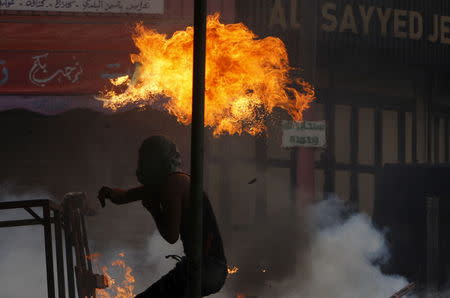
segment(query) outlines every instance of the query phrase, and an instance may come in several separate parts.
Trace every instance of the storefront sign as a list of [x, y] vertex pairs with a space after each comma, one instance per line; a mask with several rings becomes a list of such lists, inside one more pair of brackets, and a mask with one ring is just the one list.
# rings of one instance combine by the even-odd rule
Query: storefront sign
[[299, 147], [325, 147], [326, 143], [326, 125], [325, 121], [310, 121], [296, 122], [288, 120], [283, 120], [282, 123], [283, 134], [282, 139], [282, 147], [286, 148]]
[[327, 1], [321, 5], [321, 12], [320, 29], [325, 32], [329, 32], [344, 33], [349, 32], [357, 35], [391, 37], [399, 39], [420, 40], [425, 40], [432, 43], [450, 44], [450, 16], [442, 15], [442, 11], [434, 14], [426, 14], [417, 8], [410, 9], [395, 7], [396, 2], [393, 2], [388, 5], [373, 5], [361, 3], [349, 3], [345, 4], [341, 2]]
[[129, 74], [134, 70], [128, 54], [106, 53], [54, 52], [47, 52], [38, 52], [0, 53], [0, 94], [24, 94], [28, 93], [37, 94], [55, 94], [59, 93], [70, 94], [95, 94], [111, 86], [108, 80]]
[[[313, 1], [287, 0], [271, 0], [265, 1], [262, 9], [260, 0], [248, 0], [238, 12], [244, 22], [261, 34], [277, 35], [285, 41], [289, 51], [294, 58], [301, 52], [310, 45], [305, 45], [311, 40], [316, 40], [318, 60], [326, 57], [340, 61], [342, 55], [363, 55], [382, 58], [397, 63], [419, 65], [450, 65], [450, 7], [444, 0], [436, 1], [410, 0], [406, 1], [368, 0], [321, 0]], [[259, 15], [246, 16], [251, 9], [261, 11]], [[302, 57], [302, 62], [309, 59]], [[299, 39], [302, 42], [292, 42]]]
[[71, 12], [111, 13], [128, 13], [151, 14], [164, 14], [164, 0], [0, 0], [0, 10], [15, 10], [38, 11]]
[[284, 30], [288, 29], [292, 29], [299, 30], [300, 28], [300, 22], [299, 18], [298, 9], [300, 7], [299, 0], [288, 0], [290, 1], [282, 0], [275, 0], [271, 9], [270, 16], [269, 27], [271, 28], [278, 25]]

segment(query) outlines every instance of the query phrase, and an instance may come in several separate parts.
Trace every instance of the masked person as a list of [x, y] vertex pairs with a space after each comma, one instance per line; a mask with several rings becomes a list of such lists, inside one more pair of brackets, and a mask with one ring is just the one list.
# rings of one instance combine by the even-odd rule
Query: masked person
[[[188, 227], [188, 217], [190, 205], [190, 176], [180, 171], [180, 155], [175, 144], [165, 137], [159, 136], [153, 136], [145, 139], [139, 150], [139, 156], [136, 174], [138, 180], [142, 186], [126, 190], [107, 187], [101, 187], [98, 196], [103, 208], [107, 199], [116, 204], [125, 204], [136, 201], [141, 201], [143, 206], [150, 212], [154, 219], [159, 232], [166, 241], [173, 245], [180, 238], [183, 244], [185, 257], [180, 257], [176, 267], [135, 298], [172, 298], [185, 297], [187, 282], [187, 260], [192, 252], [191, 232]], [[212, 207], [205, 193], [203, 199], [203, 229], [202, 248], [203, 254], [202, 277], [202, 297], [218, 292], [223, 286], [227, 275], [227, 266], [221, 237]]]

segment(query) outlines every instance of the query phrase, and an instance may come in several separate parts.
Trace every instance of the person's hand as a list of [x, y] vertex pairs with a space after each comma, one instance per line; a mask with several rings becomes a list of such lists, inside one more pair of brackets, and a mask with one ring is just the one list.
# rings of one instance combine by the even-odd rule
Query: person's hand
[[106, 203], [106, 199], [111, 199], [111, 198], [113, 194], [113, 190], [109, 187], [104, 186], [99, 190], [98, 197], [98, 198], [103, 209], [105, 207]]

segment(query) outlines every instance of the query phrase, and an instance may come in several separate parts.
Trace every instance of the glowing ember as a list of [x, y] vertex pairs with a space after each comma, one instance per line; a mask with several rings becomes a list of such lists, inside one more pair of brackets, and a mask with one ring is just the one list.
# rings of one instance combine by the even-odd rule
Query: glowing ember
[[[284, 109], [297, 121], [302, 120], [302, 113], [309, 105], [314, 98], [314, 88], [300, 79], [291, 80], [288, 73], [293, 69], [289, 66], [287, 51], [282, 41], [274, 36], [258, 40], [256, 35], [243, 24], [222, 24], [219, 20], [219, 13], [208, 17], [207, 26], [207, 33], [205, 113], [205, 125], [214, 129], [214, 134], [240, 134], [244, 132], [254, 135], [266, 131], [264, 121], [276, 107]], [[191, 121], [193, 50], [193, 27], [187, 27], [185, 31], [175, 32], [170, 38], [138, 24], [133, 39], [140, 53], [131, 55], [132, 62], [141, 64], [132, 80], [127, 76], [115, 79], [112, 83], [126, 89], [122, 93], [111, 90], [102, 94], [100, 99], [104, 101], [104, 106], [113, 110], [132, 104], [140, 107], [151, 105], [164, 98], [168, 100], [163, 104], [166, 110], [177, 117], [178, 121], [186, 125]]]
[[238, 293], [237, 296], [237, 298], [244, 298], [247, 297], [243, 294]]
[[86, 259], [93, 261], [97, 261], [101, 255], [98, 253], [94, 253], [92, 254], [88, 255], [87, 254]]
[[[111, 263], [113, 273], [111, 273], [107, 266], [102, 266], [102, 273], [107, 280], [108, 288], [106, 289], [96, 289], [96, 296], [100, 298], [131, 298], [135, 297], [134, 292], [133, 294], [135, 279], [132, 274], [132, 269], [127, 265], [123, 259], [118, 259]], [[121, 258], [125, 257], [124, 253], [120, 253], [119, 255]]]
[[239, 270], [239, 268], [235, 266], [232, 268], [228, 268], [227, 271], [228, 269], [228, 274], [231, 275], [236, 274]]
[[110, 81], [113, 85], [118, 86], [123, 84], [129, 81], [129, 79], [128, 75], [126, 75], [124, 76], [118, 77], [114, 79], [111, 79]]

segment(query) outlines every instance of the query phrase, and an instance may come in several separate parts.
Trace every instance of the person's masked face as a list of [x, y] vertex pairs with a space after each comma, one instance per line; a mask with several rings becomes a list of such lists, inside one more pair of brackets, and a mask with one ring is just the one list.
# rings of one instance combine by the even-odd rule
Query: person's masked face
[[151, 150], [144, 153], [140, 152], [139, 154], [138, 165], [136, 172], [137, 180], [142, 184], [148, 186], [154, 185], [158, 185], [162, 183], [169, 173], [167, 162], [163, 157], [161, 153], [156, 150]]

